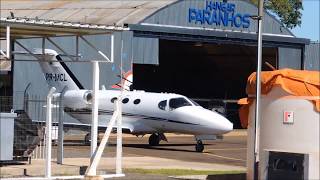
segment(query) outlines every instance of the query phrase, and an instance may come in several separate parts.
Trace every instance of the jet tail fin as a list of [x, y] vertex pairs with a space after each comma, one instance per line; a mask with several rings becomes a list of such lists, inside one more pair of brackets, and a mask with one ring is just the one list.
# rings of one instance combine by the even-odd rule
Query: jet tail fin
[[46, 49], [44, 50], [44, 54], [42, 53], [42, 49], [35, 49], [34, 54], [40, 58], [39, 63], [41, 68], [43, 72], [44, 77], [49, 86], [55, 87], [57, 90], [57, 92], [61, 92], [65, 87], [69, 90], [75, 90], [84, 89], [80, 82], [79, 81], [64, 62], [56, 51], [50, 49]]
[[[132, 87], [133, 79], [133, 75], [132, 71], [127, 71], [129, 72], [124, 73], [123, 77], [122, 75], [122, 78], [119, 83], [111, 86], [111, 87], [115, 89], [119, 89], [123, 87], [124, 90], [128, 90], [128, 91], [132, 90], [131, 87]], [[121, 79], [121, 76], [119, 76], [120, 77]]]

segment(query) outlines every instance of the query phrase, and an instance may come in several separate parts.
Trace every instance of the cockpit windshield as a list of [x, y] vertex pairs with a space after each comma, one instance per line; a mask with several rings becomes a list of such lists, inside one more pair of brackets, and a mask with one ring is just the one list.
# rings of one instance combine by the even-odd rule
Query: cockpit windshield
[[192, 106], [192, 104], [184, 98], [182, 97], [178, 98], [174, 98], [170, 99], [169, 104], [170, 109], [174, 109], [185, 106]]

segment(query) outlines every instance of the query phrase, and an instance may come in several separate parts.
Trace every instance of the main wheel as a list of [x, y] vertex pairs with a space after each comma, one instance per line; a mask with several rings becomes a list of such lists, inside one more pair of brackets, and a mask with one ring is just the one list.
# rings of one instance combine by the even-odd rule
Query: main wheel
[[85, 145], [90, 145], [91, 140], [91, 136], [90, 133], [88, 133], [85, 135], [84, 142]]
[[156, 134], [152, 134], [149, 138], [149, 145], [151, 146], [155, 146], [159, 145], [160, 141], [160, 137]]
[[203, 152], [204, 148], [204, 146], [201, 140], [198, 140], [196, 145], [195, 146], [195, 150], [198, 152]]

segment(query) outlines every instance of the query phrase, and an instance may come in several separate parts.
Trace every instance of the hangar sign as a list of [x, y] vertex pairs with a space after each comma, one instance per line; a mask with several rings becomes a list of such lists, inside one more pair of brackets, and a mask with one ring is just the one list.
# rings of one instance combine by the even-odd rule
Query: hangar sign
[[220, 2], [210, 1], [206, 1], [206, 3], [204, 9], [190, 8], [189, 9], [189, 13], [188, 15], [189, 23], [215, 25], [222, 25], [226, 27], [228, 26], [240, 28], [241, 27], [245, 28], [249, 28], [250, 24], [250, 16], [249, 14], [245, 14], [237, 13], [236, 10], [236, 6], [234, 3]]

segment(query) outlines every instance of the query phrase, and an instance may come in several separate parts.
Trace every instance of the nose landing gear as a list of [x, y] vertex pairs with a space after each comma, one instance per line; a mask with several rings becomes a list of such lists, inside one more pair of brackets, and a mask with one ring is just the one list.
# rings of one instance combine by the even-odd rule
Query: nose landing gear
[[201, 140], [197, 140], [197, 142], [195, 146], [195, 150], [198, 152], [203, 152], [204, 148], [204, 146]]

